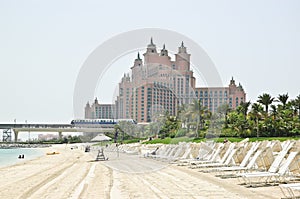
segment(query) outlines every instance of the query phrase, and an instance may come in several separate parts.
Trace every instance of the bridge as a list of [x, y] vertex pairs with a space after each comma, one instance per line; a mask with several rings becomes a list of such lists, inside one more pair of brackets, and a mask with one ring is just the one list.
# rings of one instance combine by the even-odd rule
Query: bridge
[[59, 136], [59, 138], [62, 138], [62, 133], [65, 132], [85, 132], [89, 133], [93, 132], [96, 133], [113, 132], [115, 128], [105, 128], [101, 127], [97, 128], [93, 127], [82, 127], [77, 125], [67, 124], [0, 124], [0, 129], [4, 130], [3, 131], [3, 142], [11, 142], [12, 137], [11, 134], [14, 133], [14, 141], [17, 142], [19, 132], [25, 131], [26, 132], [58, 132]]

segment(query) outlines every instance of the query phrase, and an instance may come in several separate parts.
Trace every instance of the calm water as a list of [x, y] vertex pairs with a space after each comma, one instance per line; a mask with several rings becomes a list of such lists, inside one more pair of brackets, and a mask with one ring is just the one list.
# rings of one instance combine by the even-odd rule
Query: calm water
[[[44, 155], [44, 153], [41, 149], [31, 148], [17, 148], [13, 149], [0, 149], [0, 167], [8, 166], [11, 165], [28, 160], [36, 158], [40, 156]], [[17, 157], [21, 154], [24, 154], [24, 159], [20, 159]]]

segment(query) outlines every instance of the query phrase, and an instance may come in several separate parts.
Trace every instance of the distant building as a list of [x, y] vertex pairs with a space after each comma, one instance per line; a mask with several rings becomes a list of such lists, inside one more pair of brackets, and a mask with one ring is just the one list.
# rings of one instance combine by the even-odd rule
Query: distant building
[[[146, 51], [143, 55], [144, 59], [142, 61], [139, 52], [131, 69], [131, 75], [125, 73], [119, 84], [119, 93], [114, 105], [108, 104], [98, 104], [97, 98], [91, 107], [88, 103], [85, 109], [85, 114], [86, 118], [130, 118], [140, 122], [150, 122], [154, 116], [162, 112], [167, 112], [171, 115], [176, 115], [179, 105], [192, 103], [193, 99], [199, 99], [202, 103], [202, 105], [207, 107], [210, 111], [215, 112], [220, 105], [227, 104], [234, 109], [242, 102], [246, 100], [246, 95], [241, 85], [237, 86], [232, 78], [228, 87], [195, 87], [196, 80], [190, 67], [190, 55], [182, 42], [175, 56], [174, 62], [168, 54], [168, 51], [164, 45], [160, 52], [157, 52], [156, 46], [151, 38], [150, 44], [147, 47]], [[102, 113], [109, 109], [112, 115]]]
[[38, 140], [41, 140], [45, 141], [49, 140], [58, 139], [58, 135], [52, 134], [38, 134]]
[[113, 105], [111, 104], [99, 104], [98, 99], [97, 101], [97, 97], [92, 105], [89, 104], [89, 101], [86, 105], [85, 110], [85, 118], [88, 119], [95, 119], [99, 118], [108, 119], [114, 118], [113, 109]]

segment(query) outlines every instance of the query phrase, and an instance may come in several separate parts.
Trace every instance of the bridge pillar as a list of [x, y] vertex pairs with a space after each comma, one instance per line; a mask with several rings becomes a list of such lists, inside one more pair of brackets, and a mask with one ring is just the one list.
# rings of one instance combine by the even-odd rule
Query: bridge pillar
[[4, 129], [3, 132], [3, 140], [1, 141], [6, 142], [11, 142], [12, 140], [11, 132], [12, 133], [11, 131], [13, 130], [9, 129]]
[[14, 142], [17, 142], [18, 140], [18, 135], [19, 131], [17, 131], [14, 129], [13, 129], [15, 137], [14, 138]]
[[58, 132], [59, 136], [59, 139], [62, 139], [62, 132]]

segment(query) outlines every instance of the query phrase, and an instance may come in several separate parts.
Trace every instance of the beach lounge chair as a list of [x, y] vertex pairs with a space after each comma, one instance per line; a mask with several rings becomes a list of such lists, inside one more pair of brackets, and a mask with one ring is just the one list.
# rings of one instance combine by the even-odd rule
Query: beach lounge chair
[[[215, 148], [216, 149], [221, 146], [220, 145], [213, 142], [203, 142], [199, 144], [197, 143], [191, 143], [188, 150], [183, 156], [183, 157], [178, 160], [174, 160], [176, 161], [173, 163], [177, 163], [178, 166], [185, 166], [190, 165], [191, 162], [198, 161], [210, 160], [215, 152]], [[193, 155], [195, 154], [195, 150], [197, 150], [197, 155]]]
[[172, 161], [182, 155], [185, 151], [185, 144], [187, 143], [183, 143], [181, 144], [171, 144], [164, 147], [160, 147], [156, 152], [155, 154], [148, 154], [147, 157], [151, 157], [157, 159], [157, 160], [168, 161]]
[[[200, 159], [198, 159], [189, 163], [189, 167], [192, 168], [193, 168], [200, 164], [205, 164], [214, 163], [222, 161], [223, 162], [225, 161], [225, 157], [223, 157], [229, 155], [225, 153], [221, 159], [221, 154], [222, 150], [228, 149], [232, 144], [231, 144], [226, 147], [225, 144], [220, 144], [222, 145], [218, 145], [216, 149], [214, 149], [211, 153], [206, 156], [206, 158]], [[229, 154], [229, 151], [228, 152]]]
[[295, 151], [297, 152], [291, 152], [286, 160], [279, 169], [277, 173], [277, 169], [274, 167], [270, 167], [269, 171], [267, 172], [261, 172], [245, 173], [241, 174], [241, 176], [244, 180], [246, 184], [246, 185], [253, 186], [254, 183], [253, 178], [258, 179], [258, 183], [262, 183], [267, 184], [267, 183], [276, 182], [274, 183], [281, 181], [281, 179], [279, 178], [286, 179], [287, 176], [288, 178], [289, 172], [289, 167], [292, 162], [299, 152]]
[[289, 184], [280, 184], [279, 186], [284, 196], [284, 198], [294, 199], [299, 198], [300, 198], [300, 183], [291, 183]]
[[152, 155], [151, 153], [147, 155], [147, 157], [154, 158], [162, 158], [167, 157], [170, 152], [174, 149], [175, 145], [171, 145], [172, 144], [168, 145], [164, 145], [160, 146], [158, 150], [156, 150], [155, 154], [153, 153]]
[[172, 162], [170, 163], [176, 164], [182, 160], [185, 161], [183, 160], [187, 160], [191, 152], [192, 148], [191, 149], [191, 144], [189, 143], [185, 143], [183, 147], [182, 146], [182, 150], [178, 150], [172, 159]]
[[[225, 174], [225, 172], [232, 171], [230, 172], [235, 172], [249, 170], [253, 168], [254, 168], [257, 158], [260, 156], [263, 150], [258, 150], [260, 143], [258, 142], [252, 145], [252, 146], [247, 153], [240, 165], [238, 166], [222, 167], [216, 168], [216, 171], [219, 173], [215, 176], [224, 177], [231, 177], [236, 176], [233, 174]], [[253, 158], [252, 156], [253, 154]]]
[[205, 164], [199, 164], [192, 167], [190, 168], [201, 168], [218, 167], [234, 165], [235, 163], [234, 159], [234, 155], [235, 155], [239, 148], [234, 148], [235, 146], [235, 144], [231, 144], [222, 158], [220, 162], [211, 163]]
[[218, 162], [219, 158], [220, 158], [220, 154], [222, 150], [225, 147], [223, 146], [225, 145], [221, 144], [219, 145], [218, 145], [216, 149], [209, 154], [204, 158], [204, 157], [201, 159], [199, 159], [192, 161], [189, 162], [190, 167], [192, 168], [199, 164], [206, 164], [211, 163]]
[[182, 142], [178, 144], [174, 149], [167, 157], [162, 157], [165, 159], [172, 162], [169, 163], [177, 163], [175, 162], [181, 159], [186, 159], [189, 154], [191, 150], [190, 145], [190, 143]]
[[[293, 146], [295, 142], [289, 142], [288, 144], [284, 146], [282, 151], [277, 155], [275, 159], [274, 160], [273, 156], [271, 157], [267, 157], [271, 155], [272, 155], [271, 148], [273, 146], [269, 145], [266, 146], [270, 146], [265, 148], [264, 150], [266, 154], [266, 155], [263, 159], [262, 163], [264, 168], [268, 169], [269, 173], [270, 172], [276, 173], [278, 170], [281, 163], [288, 152]], [[270, 160], [271, 159], [273, 160]]]

